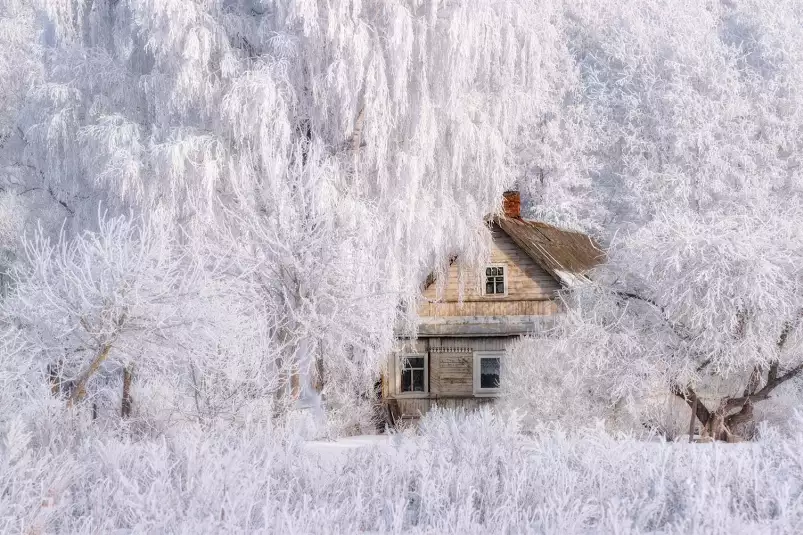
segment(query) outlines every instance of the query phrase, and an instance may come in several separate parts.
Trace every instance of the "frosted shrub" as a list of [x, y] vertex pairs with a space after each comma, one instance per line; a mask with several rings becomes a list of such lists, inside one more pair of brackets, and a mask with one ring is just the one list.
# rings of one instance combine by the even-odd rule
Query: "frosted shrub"
[[256, 426], [211, 435], [186, 429], [154, 439], [136, 441], [125, 435], [89, 434], [66, 447], [33, 442], [23, 427], [4, 426], [0, 459], [0, 519], [4, 530], [77, 532], [125, 530], [194, 533], [244, 532], [329, 533], [368, 531], [387, 533], [472, 533], [489, 532], [579, 533], [620, 532], [793, 533], [803, 518], [803, 505], [798, 498], [803, 489], [803, 436], [744, 444], [687, 444], [617, 440], [598, 430], [571, 437], [554, 430], [526, 439], [517, 432], [518, 423], [484, 411], [472, 414], [434, 411], [423, 420], [420, 435], [391, 437], [386, 445], [357, 450], [335, 462], [290, 435]]
[[[677, 439], [688, 433], [690, 414], [688, 405], [668, 390], [667, 385], [658, 381], [644, 387], [638, 396], [629, 395], [620, 388], [624, 378], [595, 367], [592, 354], [582, 349], [571, 336], [564, 336], [564, 330], [542, 336], [522, 338], [508, 347], [505, 362], [505, 387], [496, 407], [504, 413], [516, 413], [520, 416], [524, 430], [530, 432], [546, 428], [564, 429], [573, 432], [595, 427], [601, 422], [609, 432], [631, 434], [650, 439], [659, 436], [668, 440]], [[792, 414], [789, 410], [786, 417]]]
[[585, 377], [579, 373], [579, 357], [565, 341], [555, 338], [542, 337], [538, 338], [524, 338], [510, 345], [507, 350], [507, 357], [504, 361], [505, 387], [498, 405], [503, 412], [517, 412], [521, 415], [524, 428], [530, 430], [545, 426], [553, 426], [574, 428], [593, 427], [596, 420], [613, 416], [613, 401], [588, 388]]

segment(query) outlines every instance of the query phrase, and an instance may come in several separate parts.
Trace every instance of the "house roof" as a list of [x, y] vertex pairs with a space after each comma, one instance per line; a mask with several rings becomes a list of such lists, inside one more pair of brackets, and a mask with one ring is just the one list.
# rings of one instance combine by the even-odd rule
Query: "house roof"
[[592, 238], [582, 233], [564, 230], [546, 223], [502, 216], [498, 216], [490, 220], [495, 224], [517, 244], [523, 251], [557, 280], [565, 286], [570, 287], [585, 279], [585, 273], [605, 260], [604, 252]]
[[[588, 279], [585, 273], [605, 261], [605, 254], [601, 247], [590, 237], [582, 233], [562, 229], [542, 222], [526, 220], [519, 217], [494, 216], [489, 218], [488, 222], [496, 225], [507, 235], [534, 261], [565, 287], [571, 287]], [[425, 289], [435, 282], [436, 276], [433, 271], [426, 279], [423, 288]], [[451, 256], [449, 262], [449, 266], [456, 260], [457, 256]]]

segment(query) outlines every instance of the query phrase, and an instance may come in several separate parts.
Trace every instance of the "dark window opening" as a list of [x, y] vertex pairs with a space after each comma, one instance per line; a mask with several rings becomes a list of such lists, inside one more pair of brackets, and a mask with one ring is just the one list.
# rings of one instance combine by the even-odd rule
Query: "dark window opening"
[[422, 393], [426, 391], [425, 372], [426, 374], [426, 363], [424, 357], [402, 357], [401, 384], [401, 392], [420, 392]]
[[498, 389], [500, 384], [501, 361], [499, 357], [480, 358], [480, 389]]

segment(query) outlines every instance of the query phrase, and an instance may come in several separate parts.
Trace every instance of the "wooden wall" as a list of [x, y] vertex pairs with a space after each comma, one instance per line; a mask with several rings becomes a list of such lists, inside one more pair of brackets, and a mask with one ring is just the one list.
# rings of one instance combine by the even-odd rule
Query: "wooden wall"
[[429, 392], [425, 394], [400, 394], [397, 389], [397, 364], [399, 354], [394, 354], [388, 368], [385, 397], [396, 398], [402, 413], [412, 417], [424, 413], [435, 404], [441, 407], [458, 408], [475, 408], [482, 404], [494, 402], [492, 397], [475, 397], [473, 387], [473, 365], [474, 351], [504, 350], [509, 343], [518, 337], [498, 337], [454, 338], [444, 337], [442, 338], [426, 338], [410, 342], [408, 347], [400, 353], [412, 353], [427, 354], [429, 358]]
[[459, 316], [498, 316], [521, 315], [551, 315], [559, 313], [559, 304], [554, 300], [515, 300], [507, 298], [497, 299], [484, 298], [480, 300], [472, 300], [460, 302], [425, 302], [419, 308], [419, 315], [426, 317]]
[[533, 315], [550, 314], [555, 312], [554, 305], [548, 301], [553, 299], [560, 286], [558, 282], [519, 248], [497, 225], [492, 227], [493, 244], [491, 254], [491, 263], [505, 264], [507, 269], [507, 295], [502, 297], [483, 296], [481, 284], [484, 284], [484, 269], [479, 273], [464, 273], [463, 285], [463, 302], [459, 304], [459, 259], [449, 268], [448, 277], [443, 295], [438, 295], [437, 291], [438, 283], [433, 283], [425, 290], [423, 295], [426, 301], [419, 311], [421, 316], [442, 315]]
[[435, 406], [447, 409], [457, 409], [474, 410], [485, 404], [492, 404], [495, 398], [489, 397], [483, 398], [448, 398], [426, 399], [406, 399], [402, 398], [397, 400], [401, 414], [406, 418], [416, 418], [420, 415], [426, 414], [429, 410]]

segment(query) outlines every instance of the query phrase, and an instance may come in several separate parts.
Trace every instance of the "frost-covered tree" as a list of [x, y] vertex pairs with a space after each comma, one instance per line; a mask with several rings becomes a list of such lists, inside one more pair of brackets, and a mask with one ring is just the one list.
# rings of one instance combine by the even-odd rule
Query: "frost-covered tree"
[[[707, 433], [719, 439], [748, 433], [739, 427], [752, 423], [754, 405], [787, 390], [803, 369], [800, 350], [801, 291], [803, 178], [800, 171], [803, 64], [803, 15], [798, 6], [784, 2], [702, 2], [695, 4], [635, 1], [623, 5], [589, 1], [568, 8], [570, 45], [580, 81], [565, 112], [567, 125], [580, 107], [595, 142], [590, 146], [582, 143], [588, 129], [577, 129], [577, 150], [588, 151], [590, 184], [584, 192], [595, 201], [597, 212], [578, 212], [577, 220], [585, 218], [609, 246], [609, 262], [594, 275], [597, 283], [570, 300], [580, 309], [568, 315], [558, 356], [568, 350], [577, 363], [574, 373], [591, 378], [597, 389], [614, 399], [638, 398], [663, 389], [686, 401]], [[550, 191], [569, 192], [575, 184], [555, 178]], [[550, 206], [536, 206], [536, 211], [548, 215]]]
[[18, 252], [18, 237], [23, 226], [28, 203], [36, 195], [30, 189], [33, 185], [29, 179], [32, 171], [22, 154], [22, 136], [17, 123], [27, 92], [32, 85], [41, 81], [40, 48], [36, 39], [36, 28], [35, 11], [28, 1], [21, 0], [2, 0], [0, 4], [0, 289], [5, 291], [8, 281], [8, 271]]
[[44, 0], [36, 16], [42, 23], [42, 80], [29, 91], [15, 123], [32, 186], [64, 207], [70, 219], [66, 234], [98, 229], [98, 202], [113, 215], [132, 212], [149, 223], [168, 229], [186, 250], [207, 251], [218, 259], [226, 250], [239, 260], [226, 274], [251, 288], [256, 315], [247, 320], [265, 328], [288, 382], [296, 375], [319, 385], [330, 399], [369, 392], [393, 339], [393, 324], [401, 302], [414, 302], [423, 277], [456, 250], [475, 255], [483, 246], [483, 216], [494, 209], [502, 191], [529, 167], [527, 151], [562, 96], [550, 90], [567, 58], [558, 3], [516, 0], [424, 2], [411, 0], [389, 2], [220, 0], [168, 1]]
[[[516, 151], [523, 147], [522, 132], [537, 125], [538, 114], [551, 97], [546, 80], [557, 75], [554, 58], [562, 52], [550, 4], [537, 5], [527, 2], [368, 3], [263, 2], [251, 0], [198, 2], [45, 2], [51, 21], [48, 37], [46, 83], [32, 93], [24, 128], [37, 164], [52, 182], [105, 191], [109, 199], [203, 227], [214, 221], [220, 204], [239, 211], [253, 210], [271, 216], [304, 218], [290, 209], [297, 172], [315, 175], [316, 189], [302, 194], [323, 196], [326, 202], [353, 202], [356, 217], [379, 216], [366, 223], [413, 252], [410, 245], [426, 235], [433, 244], [425, 258], [439, 250], [443, 236], [459, 240], [462, 222], [490, 211], [517, 168]], [[419, 271], [421, 262], [414, 253], [407, 263]]]
[[[270, 415], [279, 381], [279, 349], [273, 346], [260, 312], [253, 288], [230, 274], [231, 258], [212, 258], [207, 250], [197, 255], [186, 252], [171, 233], [138, 220], [120, 217], [101, 220], [98, 232], [84, 232], [69, 240], [63, 235], [54, 243], [41, 233], [25, 244], [25, 260], [14, 274], [14, 290], [3, 302], [3, 322], [15, 326], [6, 330], [3, 342], [9, 347], [8, 354], [23, 353], [27, 356], [19, 370], [34, 384], [47, 377], [52, 394], [70, 406], [92, 404], [102, 412], [158, 420], [186, 420], [206, 423], [212, 419], [263, 418]], [[135, 408], [131, 399], [138, 397]]]

